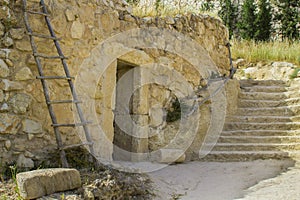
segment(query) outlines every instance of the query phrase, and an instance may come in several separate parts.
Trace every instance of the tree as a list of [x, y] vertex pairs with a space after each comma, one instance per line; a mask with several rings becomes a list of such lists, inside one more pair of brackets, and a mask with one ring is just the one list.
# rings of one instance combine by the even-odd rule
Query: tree
[[266, 41], [270, 39], [272, 28], [272, 24], [271, 26], [272, 19], [271, 6], [268, 0], [260, 0], [258, 7], [259, 10], [255, 20], [256, 30], [254, 37], [255, 40], [258, 41]]
[[298, 0], [277, 0], [276, 4], [278, 7], [279, 12], [276, 16], [276, 18], [281, 25], [280, 28], [281, 33], [283, 38], [287, 38], [290, 40], [296, 39], [300, 39], [300, 35], [298, 26], [300, 19], [300, 13], [299, 15], [300, 9], [300, 1]]
[[233, 35], [237, 28], [236, 24], [237, 20], [237, 18], [238, 6], [233, 3], [232, 0], [221, 0], [220, 2], [221, 8], [218, 14], [223, 21], [224, 23], [227, 27], [229, 31], [229, 35], [230, 39], [231, 39]]
[[241, 37], [248, 40], [253, 39], [254, 39], [255, 34], [257, 29], [256, 26], [255, 22], [256, 20], [256, 5], [254, 1], [255, 0], [245, 0], [243, 5], [242, 8], [241, 19], [239, 23], [238, 22], [238, 26], [240, 30]]

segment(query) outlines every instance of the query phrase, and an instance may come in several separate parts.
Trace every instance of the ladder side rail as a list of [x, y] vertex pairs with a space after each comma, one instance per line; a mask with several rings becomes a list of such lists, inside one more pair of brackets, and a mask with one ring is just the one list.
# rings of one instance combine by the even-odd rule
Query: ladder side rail
[[[26, 0], [23, 0], [24, 12], [24, 19], [26, 28], [28, 33], [32, 33], [33, 32], [29, 23], [28, 15], [26, 11], [27, 5], [27, 4]], [[44, 95], [46, 102], [50, 101], [50, 97], [47, 83], [45, 79], [41, 79], [42, 87], [43, 87]], [[56, 139], [57, 145], [58, 145], [58, 149], [62, 148], [63, 146], [61, 135], [58, 127], [54, 127], [54, 131]], [[51, 104], [47, 104], [48, 109], [52, 122], [52, 124], [57, 124], [57, 119], [53, 109], [53, 107]], [[44, 76], [44, 72], [43, 71], [41, 62], [39, 58], [35, 56], [34, 57], [35, 61], [37, 65], [38, 69], [39, 76]], [[61, 150], [60, 153], [60, 157], [62, 162], [62, 166], [64, 167], [68, 167], [68, 164], [66, 159], [66, 155], [64, 150]], [[29, 35], [31, 47], [32, 47], [33, 54], [37, 53], [37, 48], [33, 37]]]
[[[61, 49], [59, 42], [56, 40], [53, 41], [56, 47], [59, 56], [63, 57], [61, 60], [66, 76], [69, 77], [71, 76], [65, 59], [62, 59], [65, 57]], [[41, 0], [42, 8], [44, 13], [46, 14], [45, 17], [46, 22], [51, 36], [56, 38], [56, 34], [55, 34], [48, 17], [48, 12], [45, 5], [44, 0]], [[78, 101], [79, 100], [73, 83], [72, 80], [68, 80], [68, 81], [71, 91], [74, 101]], [[79, 117], [81, 122], [84, 123], [85, 121], [84, 117], [83, 112], [79, 104], [75, 104]], [[92, 141], [89, 131], [88, 127], [87, 125], [83, 125], [83, 127], [85, 134], [86, 139], [89, 143], [93, 144]], [[93, 145], [89, 145], [90, 152], [94, 157], [94, 152]]]

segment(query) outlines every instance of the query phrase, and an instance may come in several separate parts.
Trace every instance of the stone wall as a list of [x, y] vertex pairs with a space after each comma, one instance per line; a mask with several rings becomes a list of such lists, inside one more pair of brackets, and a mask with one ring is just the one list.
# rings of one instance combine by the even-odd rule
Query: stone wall
[[[101, 45], [119, 33], [149, 27], [175, 31], [181, 34], [179, 40], [174, 40], [174, 44], [162, 36], [160, 40], [165, 40], [163, 44], [146, 47], [135, 46], [128, 41], [124, 42], [120, 48], [112, 42], [107, 57], [114, 52], [124, 49], [107, 70], [94, 83], [88, 76], [85, 80], [90, 84], [92, 88], [97, 87], [92, 95], [88, 97], [94, 99], [97, 118], [109, 141], [113, 142], [114, 134], [113, 124], [115, 103], [114, 96], [111, 92], [116, 84], [116, 72], [118, 64], [117, 60], [125, 61], [136, 67], [154, 62], [166, 66], [179, 72], [196, 91], [201, 85], [201, 80], [207, 79], [211, 74], [205, 74], [208, 69], [217, 69], [220, 75], [228, 75], [229, 70], [228, 55], [226, 46], [228, 35], [227, 31], [220, 21], [209, 16], [198, 16], [194, 15], [158, 18], [147, 17], [141, 18], [133, 16], [129, 7], [124, 3], [117, 1], [103, 1], [90, 0], [76, 1], [46, 0], [46, 4], [51, 16], [51, 22], [58, 37], [62, 39], [60, 42], [72, 75], [82, 78], [85, 70], [91, 67], [84, 65], [98, 58], [93, 52], [102, 49]], [[0, 3], [1, 8], [0, 17], [0, 133], [0, 164], [17, 162], [19, 166], [32, 167], [42, 160], [47, 160], [51, 153], [55, 152], [56, 143], [48, 111], [46, 106], [40, 81], [35, 78], [38, 74], [30, 46], [29, 37], [26, 33], [23, 17], [22, 1], [16, 0], [5, 0]], [[176, 99], [170, 90], [155, 84], [151, 84], [139, 90], [134, 107], [138, 122], [152, 125], [150, 126], [156, 130], [169, 129], [173, 124], [166, 124], [159, 113], [163, 105], [168, 105], [166, 110], [171, 109], [170, 100]], [[71, 97], [67, 82], [55, 80], [47, 82], [50, 89], [50, 95], [53, 100], [69, 99]], [[68, 105], [57, 105], [55, 109], [58, 120], [67, 123], [72, 123], [76, 117], [73, 112], [74, 108]], [[45, 75], [63, 75], [60, 61], [42, 59]], [[30, 15], [29, 19], [34, 31], [40, 34], [49, 34], [42, 16]], [[44, 54], [52, 55], [56, 52], [53, 42], [47, 39], [36, 39], [38, 51]], [[66, 128], [61, 130], [64, 142], [68, 144], [78, 143], [80, 140], [75, 129]], [[157, 139], [151, 138], [139, 142], [135, 147], [135, 151], [146, 151], [145, 148], [156, 148]], [[110, 159], [114, 148], [110, 145], [97, 148], [100, 155]], [[39, 4], [37, 0], [28, 0], [28, 8], [38, 10]], [[168, 52], [168, 44], [183, 51], [183, 58], [175, 52]], [[188, 36], [194, 42], [194, 46], [184, 46], [185, 38], [181, 35]], [[158, 140], [160, 146], [169, 141], [173, 131], [163, 140]], [[155, 44], [157, 40], [145, 37], [145, 41]], [[165, 72], [157, 70], [163, 80]], [[195, 62], [204, 72], [195, 69]], [[81, 88], [79, 88], [79, 96], [85, 100], [86, 96], [80, 94]], [[100, 135], [93, 135], [93, 139], [98, 140]], [[99, 72], [90, 70], [91, 75]], [[93, 120], [93, 116], [87, 115], [87, 118]], [[84, 103], [83, 108], [91, 106]], [[95, 61], [98, 65], [101, 61]], [[142, 106], [146, 102], [147, 106]], [[203, 135], [207, 132], [203, 130]]]

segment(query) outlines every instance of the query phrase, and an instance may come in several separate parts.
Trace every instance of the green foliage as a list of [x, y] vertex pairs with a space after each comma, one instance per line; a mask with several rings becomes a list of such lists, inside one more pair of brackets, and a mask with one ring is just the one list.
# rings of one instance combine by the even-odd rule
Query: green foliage
[[299, 23], [300, 19], [299, 8], [300, 10], [300, 1], [298, 0], [277, 0], [276, 4], [278, 7], [279, 13], [278, 11], [276, 15], [276, 19], [281, 25], [280, 30], [283, 38], [286, 38], [290, 40], [300, 39], [300, 35], [298, 27], [297, 27]]
[[221, 0], [220, 2], [221, 8], [218, 14], [221, 19], [222, 19], [224, 23], [227, 27], [229, 31], [229, 36], [231, 39], [237, 27], [236, 25], [237, 21], [238, 6], [234, 4], [235, 3], [231, 0]]
[[298, 77], [298, 73], [300, 70], [300, 68], [295, 68], [293, 72], [290, 76], [291, 79], [297, 78]]
[[181, 119], [181, 106], [179, 101], [177, 97], [172, 103], [171, 109], [167, 111], [166, 122], [174, 122], [180, 119]]
[[239, 23], [238, 22], [238, 26], [240, 30], [241, 37], [248, 40], [253, 39], [257, 30], [255, 22], [256, 22], [256, 10], [257, 8], [255, 3], [254, 0], [245, 0], [243, 5], [242, 8], [241, 15], [241, 19]]
[[270, 39], [271, 33], [271, 29], [272, 29], [271, 25], [272, 17], [271, 10], [271, 6], [268, 0], [260, 0], [258, 7], [259, 10], [255, 20], [256, 30], [254, 37], [255, 40], [258, 41], [267, 41]]

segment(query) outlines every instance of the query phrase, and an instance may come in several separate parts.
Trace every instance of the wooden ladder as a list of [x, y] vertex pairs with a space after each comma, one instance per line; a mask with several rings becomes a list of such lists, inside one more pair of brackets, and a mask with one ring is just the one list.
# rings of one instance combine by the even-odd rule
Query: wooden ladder
[[[33, 54], [38, 70], [39, 76], [36, 78], [41, 80], [44, 95], [49, 112], [52, 122], [52, 126], [54, 129], [57, 145], [60, 152], [61, 163], [63, 167], [68, 167], [68, 163], [66, 157], [65, 149], [72, 148], [85, 145], [88, 145], [90, 154], [94, 157], [94, 152], [93, 143], [90, 135], [89, 130], [87, 125], [90, 124], [85, 119], [80, 105], [81, 101], [79, 101], [73, 82], [74, 77], [71, 76], [66, 60], [67, 59], [64, 55], [61, 49], [59, 41], [55, 34], [49, 19], [50, 16], [45, 5], [44, 0], [41, 0], [39, 5], [40, 11], [31, 10], [27, 9], [27, 1], [23, 0], [24, 15], [24, 19], [27, 31], [27, 33], [29, 36]], [[58, 79], [62, 79], [68, 82], [72, 99], [68, 100], [51, 100], [49, 92], [50, 90], [48, 86], [47, 82], [51, 80], [56, 80]], [[76, 110], [78, 114], [80, 121], [79, 123], [62, 123], [58, 122], [54, 109], [54, 104], [75, 104]], [[82, 126], [85, 134], [86, 142], [78, 144], [68, 145], [64, 145], [62, 139], [60, 129], [62, 127], [77, 127]], [[41, 58], [46, 59], [57, 59], [61, 60], [61, 64], [65, 74], [64, 76], [45, 76], [41, 60]], [[30, 25], [29, 20], [29, 15], [39, 15], [44, 17], [47, 26], [49, 30], [49, 35], [40, 34], [34, 33]], [[56, 50], [57, 50], [56, 55], [48, 55], [37, 52], [37, 46], [35, 42], [35, 38], [43, 38], [53, 40]]]

